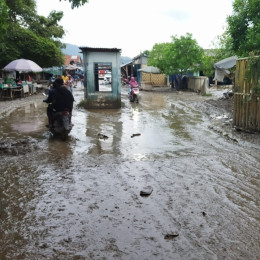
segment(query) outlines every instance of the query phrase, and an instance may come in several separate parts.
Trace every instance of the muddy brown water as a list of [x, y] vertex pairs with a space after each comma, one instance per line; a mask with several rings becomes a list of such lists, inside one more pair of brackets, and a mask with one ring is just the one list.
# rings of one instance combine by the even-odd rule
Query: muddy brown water
[[[45, 127], [47, 120], [45, 115], [46, 104], [39, 102], [30, 102], [0, 120], [1, 141], [0, 200], [0, 259], [60, 259], [224, 259], [260, 259], [260, 209], [259, 205], [260, 163], [259, 135], [252, 134], [249, 138], [245, 138], [239, 133], [233, 131], [229, 126], [223, 127], [226, 116], [206, 105], [204, 101], [211, 97], [200, 97], [196, 93], [156, 92], [141, 92], [140, 104], [129, 103], [127, 99], [127, 89], [122, 89], [122, 108], [117, 110], [88, 110], [74, 109], [73, 119], [74, 127], [67, 142], [52, 138]], [[83, 98], [83, 91], [79, 87], [73, 91], [75, 98], [78, 103]], [[152, 193], [148, 196], [140, 196], [140, 191], [148, 186], [152, 187]]]

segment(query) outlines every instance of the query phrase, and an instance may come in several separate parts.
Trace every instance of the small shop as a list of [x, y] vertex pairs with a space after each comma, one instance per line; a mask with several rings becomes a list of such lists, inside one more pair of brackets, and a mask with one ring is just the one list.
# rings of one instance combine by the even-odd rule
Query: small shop
[[84, 83], [85, 89], [86, 108], [120, 108], [121, 106], [120, 69], [120, 54], [121, 50], [114, 48], [100, 48], [80, 47], [83, 53], [84, 67], [84, 75], [86, 75], [86, 79]]

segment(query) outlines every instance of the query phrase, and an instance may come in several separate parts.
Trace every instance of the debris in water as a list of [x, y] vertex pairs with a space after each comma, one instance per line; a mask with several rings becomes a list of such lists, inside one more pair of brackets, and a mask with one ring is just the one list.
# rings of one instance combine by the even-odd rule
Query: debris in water
[[228, 99], [233, 97], [234, 95], [235, 94], [231, 91], [230, 91], [223, 93], [223, 99]]
[[38, 247], [42, 248], [48, 248], [48, 247], [47, 243], [44, 243]]
[[136, 136], [140, 136], [142, 134], [139, 133], [135, 133], [137, 134], [132, 134], [131, 138], [135, 137]]
[[179, 233], [177, 232], [171, 232], [173, 233], [169, 233], [164, 236], [164, 239], [169, 240], [173, 239], [179, 236]]
[[3, 140], [0, 141], [0, 155], [7, 155], [16, 156], [25, 154], [33, 151], [39, 148], [36, 140], [30, 137], [26, 137], [28, 138], [18, 139], [12, 139], [10, 138]]
[[99, 133], [98, 135], [99, 139], [104, 139], [104, 140], [108, 139], [108, 136], [104, 135]]
[[148, 187], [144, 187], [140, 192], [140, 196], [148, 196], [152, 193], [153, 189], [151, 186], [146, 186]]

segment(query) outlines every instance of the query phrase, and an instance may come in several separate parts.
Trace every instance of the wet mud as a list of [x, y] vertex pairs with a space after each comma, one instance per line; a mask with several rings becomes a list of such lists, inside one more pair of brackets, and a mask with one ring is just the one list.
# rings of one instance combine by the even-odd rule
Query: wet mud
[[122, 108], [114, 110], [85, 110], [77, 108], [77, 104], [83, 97], [83, 89], [79, 86], [73, 91], [76, 102], [73, 113], [73, 127], [68, 140], [64, 141], [52, 137], [46, 128], [46, 105], [39, 96], [2, 115], [0, 121], [0, 184], [0, 259], [125, 259], [259, 259], [260, 255], [260, 199], [260, 139], [259, 134], [245, 134], [232, 129], [232, 108], [228, 102], [217, 100], [222, 91], [212, 92], [214, 96], [204, 97], [192, 92], [159, 91], [147, 92], [142, 91], [139, 104], [131, 103], [127, 100], [127, 88], [122, 88]]

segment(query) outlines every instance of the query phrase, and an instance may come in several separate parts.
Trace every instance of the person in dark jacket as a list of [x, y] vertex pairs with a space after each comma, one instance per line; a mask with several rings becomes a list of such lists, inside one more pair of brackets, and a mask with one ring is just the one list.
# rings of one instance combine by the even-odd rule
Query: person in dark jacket
[[53, 126], [54, 120], [54, 116], [56, 112], [68, 111], [71, 115], [72, 113], [74, 98], [71, 92], [66, 88], [64, 84], [63, 79], [59, 78], [57, 78], [54, 83], [53, 89], [50, 89], [49, 92], [48, 98], [43, 101], [49, 104], [47, 108], [47, 114], [49, 122], [49, 125], [46, 126], [50, 128]]

